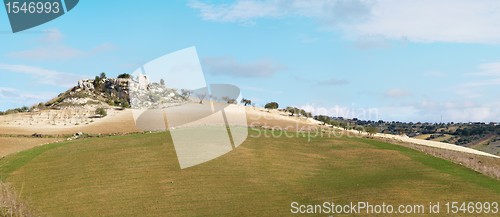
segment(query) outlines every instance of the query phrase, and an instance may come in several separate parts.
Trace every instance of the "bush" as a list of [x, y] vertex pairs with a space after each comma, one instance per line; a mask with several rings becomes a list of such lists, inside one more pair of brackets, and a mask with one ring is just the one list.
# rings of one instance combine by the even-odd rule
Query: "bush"
[[107, 116], [107, 112], [106, 109], [102, 108], [97, 108], [95, 112], [95, 114], [101, 117], [103, 117]]
[[241, 101], [242, 104], [243, 102], [244, 106], [251, 105], [252, 103], [252, 101], [248, 99], [243, 98]]
[[129, 108], [130, 108], [130, 104], [129, 103], [126, 99], [122, 99], [120, 103], [120, 105], [122, 109]]
[[131, 75], [127, 73], [125, 73], [118, 75], [117, 79], [118, 78], [127, 79], [131, 78]]
[[115, 106], [115, 101], [111, 99], [110, 99], [106, 101], [107, 104], [111, 106]]
[[377, 133], [378, 133], [378, 129], [375, 127], [371, 126], [366, 128], [366, 132], [371, 136], [372, 136]]
[[276, 102], [270, 102], [269, 104], [268, 102], [265, 106], [265, 109], [277, 109], [279, 106], [280, 105]]

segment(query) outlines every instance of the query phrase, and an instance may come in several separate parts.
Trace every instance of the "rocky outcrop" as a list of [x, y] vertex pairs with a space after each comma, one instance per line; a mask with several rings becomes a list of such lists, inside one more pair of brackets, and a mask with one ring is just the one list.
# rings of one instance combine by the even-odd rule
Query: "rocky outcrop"
[[71, 90], [72, 92], [93, 91], [99, 91], [103, 92], [112, 93], [124, 96], [124, 95], [128, 95], [130, 79], [114, 78], [108, 78], [100, 80], [99, 80], [97, 84], [95, 80], [91, 79], [78, 81], [78, 86], [76, 86]]
[[188, 100], [189, 96], [184, 90], [179, 93], [176, 89], [167, 88], [164, 84], [150, 82], [148, 76], [140, 74], [132, 79], [118, 78], [90, 79], [78, 81], [78, 85], [60, 95], [50, 103], [52, 107], [56, 107], [90, 105], [102, 105], [107, 104], [113, 106], [121, 106], [130, 107], [138, 109], [149, 108], [166, 108], [184, 103]]
[[130, 88], [130, 102], [131, 108], [138, 109], [144, 109], [148, 108], [153, 109], [165, 108], [185, 103], [188, 99], [185, 94], [181, 94], [175, 89], [168, 88], [164, 85], [157, 83], [150, 83], [146, 76], [139, 75], [139, 79], [136, 81], [131, 79]]

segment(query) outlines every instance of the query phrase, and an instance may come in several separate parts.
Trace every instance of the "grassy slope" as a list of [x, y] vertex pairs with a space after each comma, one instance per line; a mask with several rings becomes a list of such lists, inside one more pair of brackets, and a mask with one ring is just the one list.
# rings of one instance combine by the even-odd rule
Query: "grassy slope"
[[207, 163], [183, 170], [179, 169], [174, 149], [167, 133], [157, 133], [81, 140], [48, 145], [23, 152], [0, 160], [0, 175], [16, 186], [31, 205], [42, 215], [55, 216], [217, 216], [266, 216], [289, 215], [291, 201], [308, 203], [364, 201], [379, 203], [409, 204], [413, 203], [426, 204], [431, 201], [500, 201], [500, 182], [444, 160], [438, 159], [410, 149], [369, 139], [329, 138], [314, 139], [308, 143], [306, 138], [250, 138], [234, 151]]

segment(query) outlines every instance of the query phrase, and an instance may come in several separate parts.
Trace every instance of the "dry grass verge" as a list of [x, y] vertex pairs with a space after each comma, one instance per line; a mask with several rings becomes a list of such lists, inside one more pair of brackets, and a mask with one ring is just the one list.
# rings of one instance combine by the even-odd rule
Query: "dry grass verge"
[[34, 216], [26, 204], [19, 199], [20, 197], [15, 190], [11, 185], [6, 183], [0, 182], [0, 217], [29, 217]]
[[500, 160], [490, 157], [478, 155], [470, 153], [456, 151], [427, 146], [420, 145], [411, 143], [407, 143], [396, 140], [377, 138], [377, 139], [417, 150], [428, 154], [437, 157], [451, 161], [474, 170], [478, 172], [486, 175], [500, 180]]

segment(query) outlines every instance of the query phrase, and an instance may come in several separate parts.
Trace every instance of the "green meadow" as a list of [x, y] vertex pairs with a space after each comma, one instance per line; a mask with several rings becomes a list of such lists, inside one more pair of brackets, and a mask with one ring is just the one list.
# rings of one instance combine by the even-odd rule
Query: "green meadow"
[[[427, 206], [430, 202], [500, 201], [500, 181], [488, 177], [456, 164], [407, 148], [371, 139], [359, 138], [314, 138], [310, 140], [301, 136], [272, 138], [250, 136], [242, 145], [225, 155], [201, 165], [181, 170], [168, 132], [164, 133], [142, 134], [84, 139], [41, 146], [0, 159], [0, 175], [3, 180], [13, 184], [21, 197], [36, 214], [42, 216], [292, 216], [290, 203], [311, 204], [321, 204], [326, 201], [341, 204], [360, 201], [375, 204], [423, 204]], [[434, 216], [447, 216], [446, 212]]]

